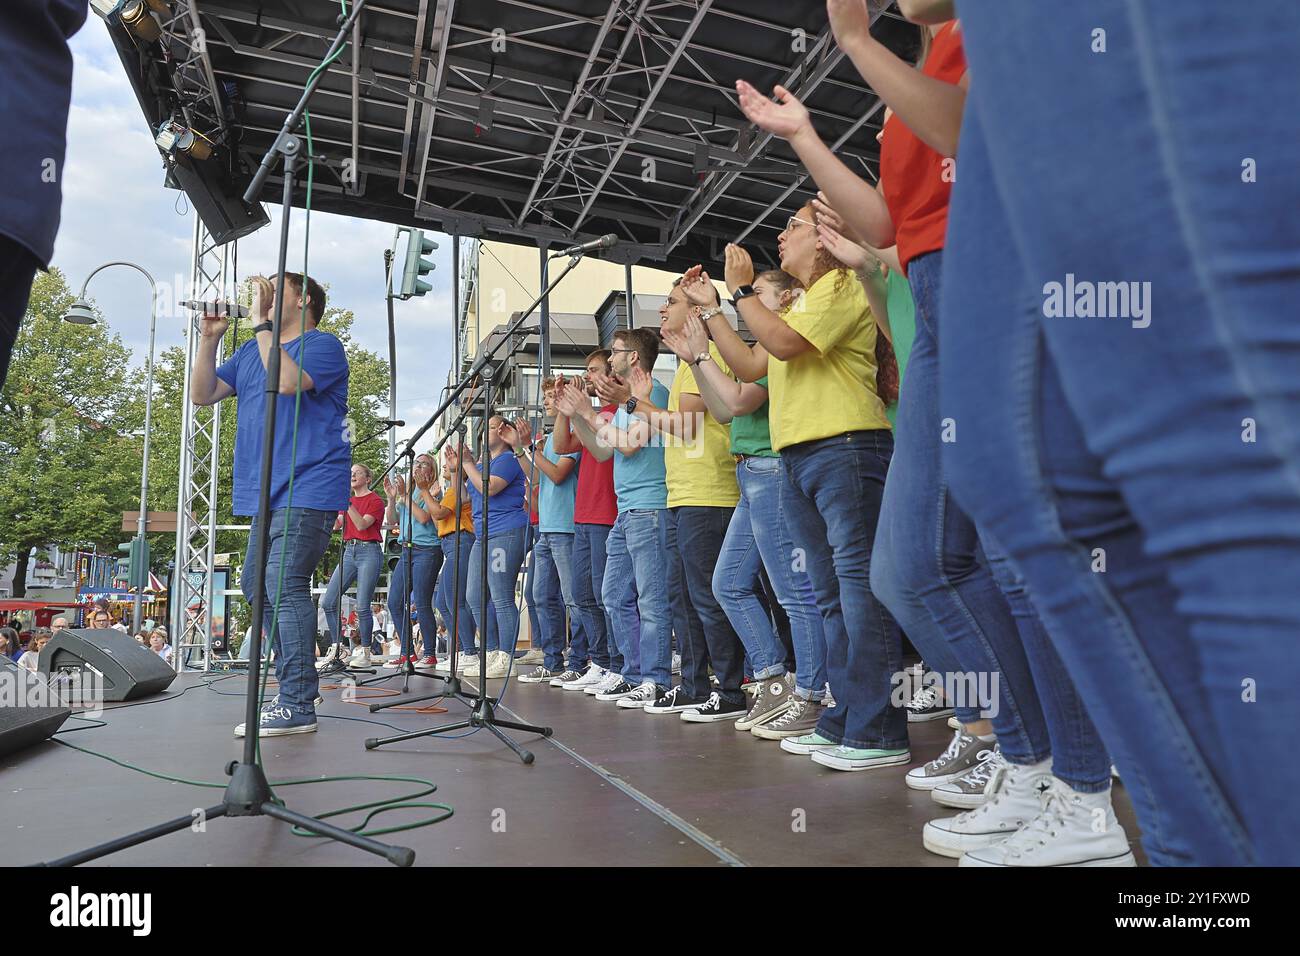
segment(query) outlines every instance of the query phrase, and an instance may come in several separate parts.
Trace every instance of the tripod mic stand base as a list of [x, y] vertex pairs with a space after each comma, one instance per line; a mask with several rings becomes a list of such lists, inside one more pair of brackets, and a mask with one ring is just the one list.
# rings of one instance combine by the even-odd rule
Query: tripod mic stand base
[[42, 864], [46, 866], [74, 866], [190, 828], [200, 819], [205, 822], [222, 817], [236, 817], [267, 816], [307, 831], [382, 857], [394, 865], [405, 867], [412, 865], [416, 855], [411, 848], [387, 844], [293, 811], [274, 801], [269, 784], [260, 765], [232, 761], [225, 769], [232, 779], [225, 791], [222, 803], [166, 822], [89, 849]]
[[533, 753], [522, 748], [499, 728], [505, 728], [550, 737], [553, 733], [552, 728], [500, 720], [496, 717], [492, 701], [486, 698], [478, 698], [467, 719], [431, 729], [383, 738], [370, 738], [365, 741], [365, 749], [372, 750], [387, 744], [422, 738], [466, 729], [487, 730], [508, 746], [526, 765], [531, 765], [535, 758]]

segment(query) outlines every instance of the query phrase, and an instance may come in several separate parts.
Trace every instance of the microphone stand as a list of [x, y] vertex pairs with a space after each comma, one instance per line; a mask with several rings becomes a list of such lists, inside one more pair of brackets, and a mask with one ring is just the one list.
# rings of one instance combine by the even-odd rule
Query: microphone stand
[[[489, 496], [492, 457], [487, 438], [497, 375], [503, 366], [494, 364], [497, 354], [514, 336], [546, 297], [576, 266], [582, 257], [581, 251], [572, 256], [566, 267], [547, 285], [533, 302], [508, 327], [498, 341], [479, 358], [433, 414], [407, 442], [407, 451], [430, 429], [470, 386], [476, 379], [482, 383], [484, 396], [483, 420], [481, 430], [483, 498], [481, 526], [475, 529], [481, 543], [479, 572], [481, 582], [478, 693], [467, 719], [421, 731], [382, 738], [369, 738], [364, 742], [367, 750], [393, 743], [435, 735], [447, 734], [466, 729], [486, 729], [504, 743], [527, 765], [534, 763], [534, 753], [522, 748], [500, 729], [505, 728], [551, 737], [553, 728], [502, 720], [496, 717], [494, 706], [486, 691], [488, 606], [490, 601], [488, 584]], [[462, 414], [463, 419], [473, 406], [472, 401]]]
[[[45, 863], [50, 866], [74, 866], [190, 828], [196, 817], [208, 821], [223, 817], [266, 816], [385, 858], [396, 866], [411, 866], [416, 855], [411, 848], [384, 843], [290, 809], [274, 798], [263, 768], [258, 761], [262, 633], [264, 628], [266, 561], [271, 518], [270, 491], [279, 390], [283, 296], [276, 295], [272, 325], [270, 354], [267, 362], [260, 491], [256, 526], [258, 559], [253, 568], [252, 644], [245, 702], [245, 733], [242, 758], [227, 765], [226, 772], [231, 778], [220, 803], [107, 842]], [[324, 71], [320, 70], [311, 79], [260, 166], [244, 197], [247, 202], [254, 202], [278, 156], [283, 156], [282, 218], [278, 254], [278, 276], [285, 276], [293, 195], [303, 142], [294, 132]], [[355, 0], [349, 14], [342, 23], [326, 57], [334, 55], [344, 45], [367, 0]]]

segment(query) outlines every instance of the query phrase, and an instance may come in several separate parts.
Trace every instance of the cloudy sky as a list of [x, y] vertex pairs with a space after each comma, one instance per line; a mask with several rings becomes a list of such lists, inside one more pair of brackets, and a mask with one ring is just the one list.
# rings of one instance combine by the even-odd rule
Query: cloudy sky
[[[186, 297], [194, 216], [183, 193], [164, 188], [162, 162], [101, 20], [93, 13], [71, 42], [75, 63], [62, 217], [53, 260], [76, 290], [97, 265], [120, 258], [138, 263], [175, 293], [160, 296], [165, 304]], [[312, 219], [308, 272], [329, 285], [330, 301], [355, 312], [354, 338], [361, 346], [388, 357], [382, 252], [392, 241], [393, 225], [314, 212]], [[399, 357], [419, 352], [421, 364], [399, 362], [397, 418], [409, 421], [408, 433], [436, 408], [438, 389], [445, 380], [453, 348], [450, 277], [450, 239], [434, 235], [439, 244], [431, 294], [395, 304]], [[111, 268], [94, 277], [89, 293], [143, 368], [148, 344], [150, 298], [147, 282], [131, 269]], [[240, 275], [275, 269], [280, 206], [268, 206], [271, 224], [239, 242]], [[169, 309], [158, 318], [156, 351], [184, 343], [185, 316]], [[304, 212], [298, 208], [292, 215], [289, 268], [302, 268]]]

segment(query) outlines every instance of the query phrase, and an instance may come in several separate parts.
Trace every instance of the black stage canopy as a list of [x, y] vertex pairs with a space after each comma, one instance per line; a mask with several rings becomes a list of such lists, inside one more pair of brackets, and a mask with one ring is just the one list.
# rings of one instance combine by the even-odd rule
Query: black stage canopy
[[[483, 238], [567, 245], [612, 231], [623, 241], [605, 258], [678, 267], [717, 260], [727, 241], [742, 241], [770, 255], [786, 219], [812, 194], [812, 184], [785, 143], [749, 125], [738, 108], [733, 82], [742, 77], [766, 92], [779, 82], [804, 99], [823, 138], [870, 182], [876, 179], [882, 104], [835, 45], [822, 0], [544, 0], [383, 0], [364, 9], [352, 41], [326, 73], [310, 107], [318, 164], [313, 206], [327, 211]], [[216, 144], [215, 155], [241, 190], [338, 29], [340, 7], [332, 0], [167, 0], [160, 39], [151, 42], [108, 19], [151, 127], [174, 115]], [[891, 9], [877, 15], [874, 33], [900, 55], [915, 58], [920, 32]], [[261, 199], [278, 202], [282, 184], [272, 176]]]

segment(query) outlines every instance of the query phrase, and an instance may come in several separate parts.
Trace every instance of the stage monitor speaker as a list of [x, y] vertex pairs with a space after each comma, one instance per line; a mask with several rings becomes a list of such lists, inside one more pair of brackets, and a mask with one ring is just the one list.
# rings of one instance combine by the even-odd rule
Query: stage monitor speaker
[[[175, 678], [176, 672], [163, 658], [125, 633], [112, 629], [75, 629], [61, 631], [50, 640], [41, 651], [38, 666], [41, 672], [50, 675], [96, 672], [103, 685], [103, 701], [118, 702], [147, 696], [165, 690]], [[92, 678], [88, 675], [82, 678], [82, 686], [89, 686]]]
[[27, 702], [40, 690], [35, 686], [45, 682], [45, 676], [31, 673], [25, 667], [20, 667], [5, 655], [0, 654], [0, 755], [4, 755], [43, 741], [59, 730], [62, 725], [71, 715], [71, 708], [59, 706], [28, 706]]

